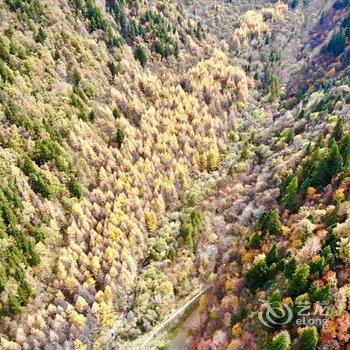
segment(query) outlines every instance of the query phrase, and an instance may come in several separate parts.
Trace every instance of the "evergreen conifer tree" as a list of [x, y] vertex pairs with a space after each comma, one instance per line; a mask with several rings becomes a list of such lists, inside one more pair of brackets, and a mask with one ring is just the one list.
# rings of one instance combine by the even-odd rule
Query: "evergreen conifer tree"
[[252, 249], [259, 249], [261, 247], [262, 243], [261, 239], [258, 233], [257, 232], [250, 238], [249, 247]]
[[307, 290], [308, 284], [308, 278], [309, 276], [310, 268], [306, 263], [297, 267], [296, 271], [293, 275], [289, 286], [288, 291], [291, 296], [297, 296], [302, 294]]
[[298, 6], [299, 0], [292, 0], [291, 5], [292, 9], [294, 9]]
[[143, 68], [146, 64], [148, 59], [147, 58], [147, 54], [145, 49], [144, 46], [140, 45], [137, 46], [135, 53], [135, 57], [140, 63]]
[[298, 178], [295, 176], [289, 183], [285, 191], [285, 195], [283, 196], [282, 201], [286, 208], [291, 210], [295, 210], [298, 200]]
[[269, 350], [290, 350], [291, 348], [291, 341], [289, 333], [287, 331], [283, 331], [275, 336], [272, 340], [272, 341], [269, 347]]
[[299, 338], [299, 349], [302, 350], [315, 350], [318, 342], [318, 333], [316, 327], [312, 327], [306, 328], [302, 333]]
[[343, 167], [343, 159], [341, 155], [337, 144], [334, 144], [331, 148], [329, 153], [327, 165], [329, 173], [331, 177], [336, 175], [342, 171]]
[[247, 287], [253, 292], [254, 292], [259, 288], [263, 287], [263, 286], [267, 280], [268, 276], [268, 272], [269, 270], [266, 262], [265, 259], [257, 261], [247, 272], [246, 275], [246, 279]]
[[23, 310], [23, 309], [20, 304], [19, 298], [15, 295], [10, 295], [8, 300], [9, 302], [9, 310], [11, 314], [16, 315], [20, 314]]
[[117, 132], [116, 136], [116, 140], [118, 144], [118, 148], [121, 148], [121, 146], [125, 137], [125, 136], [122, 130], [118, 129]]
[[333, 176], [337, 175], [342, 171], [343, 167], [343, 159], [340, 153], [338, 146], [333, 138], [329, 141], [327, 153], [323, 155], [319, 163], [315, 172], [314, 179], [314, 184], [317, 186], [325, 186], [331, 182]]
[[270, 212], [269, 217], [269, 222], [268, 229], [269, 233], [273, 235], [277, 235], [281, 233], [282, 229], [282, 225], [281, 225], [279, 212], [276, 210], [274, 210]]
[[346, 134], [342, 139], [339, 146], [339, 151], [341, 155], [343, 160], [343, 164], [344, 168], [347, 168], [350, 164], [350, 134]]
[[339, 117], [336, 124], [334, 129], [332, 133], [331, 134], [331, 139], [332, 137], [335, 141], [339, 141], [343, 138], [344, 134], [344, 118], [340, 117]]
[[296, 270], [297, 264], [295, 257], [291, 257], [285, 264], [285, 268], [284, 273], [287, 278], [292, 278], [292, 277]]
[[273, 264], [273, 263], [277, 263], [280, 260], [279, 255], [279, 250], [276, 244], [275, 243], [269, 252], [266, 256], [266, 264], [269, 266]]
[[35, 38], [35, 41], [39, 43], [43, 43], [45, 40], [47, 36], [42, 27], [40, 26], [37, 34]]
[[344, 50], [346, 42], [345, 29], [343, 28], [333, 36], [327, 46], [326, 51], [328, 52], [332, 52], [335, 56], [339, 56]]

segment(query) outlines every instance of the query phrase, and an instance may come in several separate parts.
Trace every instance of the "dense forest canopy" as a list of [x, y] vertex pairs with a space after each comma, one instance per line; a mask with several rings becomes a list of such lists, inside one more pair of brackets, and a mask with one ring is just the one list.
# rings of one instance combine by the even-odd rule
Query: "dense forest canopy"
[[[5, 350], [60, 349], [137, 349], [152, 331], [196, 294], [188, 320], [177, 322], [177, 333], [161, 328], [146, 345], [151, 349], [233, 349], [303, 350], [350, 349], [350, 237], [349, 233], [350, 199], [350, 84], [349, 80], [350, 2], [343, 0], [234, 1], [218, 0], [3, 0], [0, 5], [0, 348]], [[298, 322], [302, 306], [309, 305], [309, 319]]]

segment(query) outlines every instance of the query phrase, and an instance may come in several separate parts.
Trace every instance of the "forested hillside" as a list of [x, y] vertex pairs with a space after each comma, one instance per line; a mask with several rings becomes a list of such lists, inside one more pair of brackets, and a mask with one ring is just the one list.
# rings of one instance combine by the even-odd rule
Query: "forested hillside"
[[[232, 12], [230, 17], [225, 17], [227, 7], [242, 7], [242, 3], [229, 4], [218, 1], [213, 8], [215, 14], [210, 21], [219, 24], [238, 23], [237, 27], [233, 24], [230, 38], [224, 30], [219, 30], [229, 44], [233, 62], [245, 61], [245, 71], [259, 78], [248, 107], [241, 113], [242, 120], [236, 128], [228, 155], [221, 165], [224, 169], [215, 186], [196, 207], [206, 215], [206, 225], [198, 241], [202, 255], [211, 252], [209, 280], [213, 281], [210, 290], [201, 297], [199, 305], [187, 327], [188, 337], [182, 344], [187, 349], [253, 349], [283, 350], [350, 349], [350, 285], [349, 178], [349, 159], [350, 145], [349, 120], [350, 100], [348, 56], [350, 2], [344, 1], [291, 1], [278, 24], [267, 30], [259, 18], [259, 13], [266, 13], [266, 4], [237, 16], [237, 12]], [[196, 12], [197, 2], [191, 5], [194, 13], [202, 11], [206, 2], [202, 1]], [[212, 245], [206, 246], [208, 238], [215, 232]], [[164, 349], [177, 343], [171, 341], [164, 341]], [[250, 33], [246, 41], [241, 31]]]
[[205, 35], [199, 23], [186, 19], [177, 4], [161, 1], [150, 4], [137, 1], [111, 1], [106, 4], [93, 1], [31, 1], [9, 0], [1, 3], [0, 57], [1, 93], [1, 192], [1, 342], [1, 349], [83, 349], [91, 346], [120, 319], [125, 320], [125, 312], [134, 304], [135, 315], [121, 334], [122, 339], [132, 338], [154, 325], [176, 299], [190, 291], [189, 278], [196, 278], [191, 255], [191, 236], [185, 238], [176, 234], [182, 202], [181, 194], [203, 169], [210, 171], [218, 167], [221, 153], [225, 151], [233, 114], [244, 107], [254, 82], [242, 69], [229, 64], [225, 44], [209, 45], [203, 40]]
[[[350, 197], [350, 135], [349, 124], [350, 88], [349, 77], [350, 2], [344, 0], [238, 1], [212, 0], [5, 0], [0, 3], [0, 349], [135, 349], [136, 343], [197, 290], [209, 286], [209, 290], [201, 297], [194, 324], [182, 331], [188, 333], [180, 349], [260, 349], [281, 350], [348, 349], [350, 338], [350, 237], [348, 220]], [[258, 314], [265, 311], [261, 299], [278, 309], [283, 301], [297, 315], [299, 302], [324, 302], [330, 307], [324, 327], [283, 322], [270, 327], [259, 321]], [[173, 349], [170, 336], [148, 345], [150, 349]]]

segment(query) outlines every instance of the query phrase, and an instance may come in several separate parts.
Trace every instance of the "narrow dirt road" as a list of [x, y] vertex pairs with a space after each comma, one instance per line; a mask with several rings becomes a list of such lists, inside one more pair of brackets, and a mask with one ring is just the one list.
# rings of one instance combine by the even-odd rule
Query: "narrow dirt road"
[[138, 347], [137, 345], [133, 348], [140, 350], [152, 350], [152, 342], [156, 335], [164, 331], [166, 331], [169, 326], [180, 316], [190, 307], [196, 302], [197, 302], [201, 295], [205, 293], [210, 287], [205, 287], [199, 291], [188, 301], [183, 305], [177, 309], [166, 319], [162, 322], [156, 327], [143, 339], [138, 339]]

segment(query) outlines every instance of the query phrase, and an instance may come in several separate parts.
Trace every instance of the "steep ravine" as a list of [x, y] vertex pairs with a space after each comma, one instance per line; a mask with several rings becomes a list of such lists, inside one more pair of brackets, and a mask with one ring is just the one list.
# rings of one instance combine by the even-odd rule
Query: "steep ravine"
[[[206, 235], [211, 231], [210, 226], [205, 228], [204, 237], [198, 237], [199, 248], [197, 248], [198, 260], [203, 251], [214, 250], [209, 270], [216, 271], [215, 262], [218, 255], [225, 253], [225, 248], [231, 244], [239, 244], [239, 240], [233, 239], [235, 222], [245, 225], [250, 225], [258, 219], [259, 214], [271, 208], [274, 203], [269, 200], [264, 202], [264, 191], [269, 192], [274, 175], [270, 171], [278, 154], [266, 154], [257, 160], [255, 156], [243, 165], [239, 157], [244, 147], [244, 143], [239, 140], [234, 142], [223, 158], [219, 171], [213, 174], [203, 175], [209, 183], [215, 183], [202, 199], [199, 206], [206, 216], [207, 222], [215, 223], [211, 228], [218, 227], [217, 223], [222, 221], [226, 228], [226, 232], [217, 233], [217, 243], [208, 244]], [[277, 75], [284, 87], [287, 84], [294, 71], [302, 66], [302, 64], [297, 65], [299, 52], [296, 48], [301, 47], [307, 38], [308, 32], [316, 23], [320, 15], [329, 2], [311, 1], [308, 6], [311, 12], [304, 12], [300, 20], [292, 19], [288, 25], [294, 26], [292, 34], [288, 35], [288, 29], [283, 32], [276, 32], [281, 41], [279, 47], [281, 56], [281, 60], [277, 68]], [[293, 125], [288, 113], [280, 115], [276, 118], [271, 111], [279, 109], [278, 104], [274, 108], [261, 93], [254, 93], [248, 106], [242, 114], [237, 118], [240, 126], [236, 131], [237, 135], [244, 135], [250, 132], [252, 123], [259, 132], [256, 138], [256, 147], [261, 142], [267, 149], [274, 135]], [[189, 310], [185, 318], [180, 319], [178, 324], [174, 323], [171, 329], [164, 328], [163, 334], [158, 328], [159, 333], [152, 344], [140, 349], [168, 349], [177, 350], [186, 349], [190, 330], [196, 327], [198, 320], [198, 307], [192, 308], [188, 304]], [[187, 10], [197, 18], [208, 24], [207, 11], [222, 11], [222, 15], [230, 18], [222, 22], [217, 20], [216, 24], [226, 29], [221, 31], [217, 26], [210, 24], [206, 27], [211, 35], [217, 36], [224, 40], [230, 45], [231, 40], [226, 38], [232, 33], [238, 17], [236, 11], [233, 19], [230, 11], [234, 12], [234, 6], [245, 11], [245, 6], [239, 7], [238, 2], [234, 5], [227, 2], [217, 1], [209, 5], [205, 2], [198, 1], [190, 5]], [[256, 119], [257, 110], [265, 114], [265, 118]], [[315, 133], [311, 128], [308, 138], [312, 139]], [[199, 180], [200, 188], [209, 188]], [[233, 53], [232, 61], [237, 63], [237, 56]], [[225, 11], [221, 8], [231, 7], [229, 11]], [[215, 282], [215, 273], [210, 276]], [[251, 4], [247, 9], [253, 9]], [[256, 5], [256, 9], [262, 5]]]

